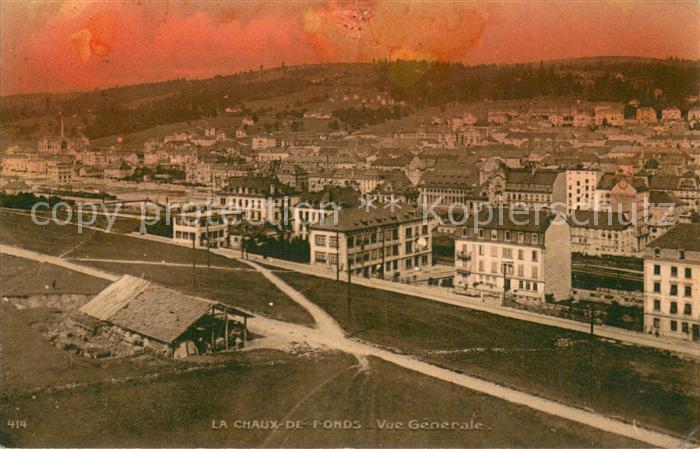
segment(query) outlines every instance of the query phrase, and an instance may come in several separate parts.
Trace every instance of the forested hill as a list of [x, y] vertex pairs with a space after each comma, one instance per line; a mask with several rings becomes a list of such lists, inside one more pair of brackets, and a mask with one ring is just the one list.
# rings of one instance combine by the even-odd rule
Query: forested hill
[[365, 64], [332, 64], [280, 67], [200, 80], [179, 79], [163, 82], [119, 87], [82, 93], [17, 95], [2, 98], [3, 132], [31, 137], [39, 131], [40, 121], [55, 117], [59, 111], [79, 124], [78, 128], [91, 138], [95, 138], [139, 131], [160, 125], [222, 115], [227, 108], [244, 107], [247, 102], [301, 95], [306, 103], [325, 103], [334, 95], [370, 92], [385, 93], [398, 100], [404, 100], [412, 107], [433, 106], [455, 101], [468, 102], [480, 100], [524, 99], [542, 96], [575, 96], [594, 101], [626, 101], [633, 98], [645, 105], [660, 107], [673, 104], [687, 110], [689, 97], [698, 95], [700, 88], [700, 62], [695, 61], [605, 57], [526, 64], [466, 66], [460, 63], [442, 63], [422, 61], [377, 61]]

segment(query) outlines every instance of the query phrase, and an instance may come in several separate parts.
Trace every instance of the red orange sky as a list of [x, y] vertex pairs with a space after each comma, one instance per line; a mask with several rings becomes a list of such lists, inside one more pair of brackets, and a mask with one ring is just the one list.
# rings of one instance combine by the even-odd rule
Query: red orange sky
[[700, 59], [700, 2], [603, 2], [517, 1], [492, 2], [364, 0], [346, 1], [248, 1], [238, 2], [183, 0], [101, 1], [67, 0], [63, 1], [3, 0], [1, 13], [0, 68], [1, 94], [82, 90], [183, 77], [192, 78], [271, 66], [330, 61], [366, 61], [375, 58], [421, 58], [460, 61], [469, 64], [522, 62], [599, 55], [624, 55]]

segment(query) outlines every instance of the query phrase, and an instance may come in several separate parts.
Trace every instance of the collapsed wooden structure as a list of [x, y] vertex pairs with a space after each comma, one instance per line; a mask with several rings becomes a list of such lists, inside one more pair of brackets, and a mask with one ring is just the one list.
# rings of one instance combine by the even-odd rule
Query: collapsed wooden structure
[[124, 341], [168, 357], [178, 358], [236, 348], [243, 347], [248, 338], [247, 320], [254, 315], [241, 309], [206, 299], [192, 296], [150, 282], [143, 279], [125, 275], [106, 288], [80, 309], [81, 313], [99, 322], [102, 328], [116, 334]]

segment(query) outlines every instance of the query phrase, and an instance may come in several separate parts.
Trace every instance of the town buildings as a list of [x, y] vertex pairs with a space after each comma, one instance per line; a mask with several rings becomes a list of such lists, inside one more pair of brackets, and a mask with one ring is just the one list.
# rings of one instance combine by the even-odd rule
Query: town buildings
[[571, 234], [571, 252], [594, 256], [624, 256], [631, 257], [638, 255], [637, 235], [635, 225], [625, 220], [624, 214], [615, 213], [611, 210], [605, 212], [581, 209], [572, 211], [570, 216]]
[[472, 216], [466, 224], [458, 230], [455, 243], [455, 264], [456, 272], [454, 282], [456, 292], [505, 299], [526, 300], [565, 299], [570, 296], [571, 282], [571, 229], [568, 222], [555, 214], [542, 210], [517, 210], [501, 207], [484, 209], [476, 216]]
[[644, 331], [664, 336], [699, 341], [700, 335], [700, 224], [679, 224], [664, 235], [650, 243], [644, 253]]
[[219, 206], [228, 210], [241, 212], [246, 220], [262, 224], [267, 223], [288, 225], [291, 221], [291, 207], [299, 200], [299, 194], [287, 186], [281, 183], [275, 178], [259, 176], [245, 176], [241, 177], [230, 178], [227, 186], [217, 194]]
[[193, 244], [197, 247], [219, 247], [228, 246], [229, 227], [229, 223], [233, 214], [228, 215], [219, 211], [194, 211], [174, 214], [173, 219], [173, 240], [187, 244]]
[[379, 207], [365, 211], [361, 208], [343, 209], [339, 211], [337, 220], [309, 225], [309, 238], [312, 266], [319, 267], [360, 276], [389, 279], [410, 278], [414, 272], [432, 266], [432, 235], [434, 223], [429, 216], [425, 216], [419, 208], [405, 207], [392, 211], [391, 208]]
[[567, 212], [578, 210], [591, 210], [595, 208], [596, 202], [596, 190], [601, 173], [597, 170], [572, 169], [566, 171], [566, 206]]

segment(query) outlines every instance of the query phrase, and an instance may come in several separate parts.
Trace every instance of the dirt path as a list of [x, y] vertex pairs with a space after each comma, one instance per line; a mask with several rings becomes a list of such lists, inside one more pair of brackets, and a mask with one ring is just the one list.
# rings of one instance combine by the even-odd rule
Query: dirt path
[[345, 337], [345, 332], [339, 325], [334, 318], [317, 305], [289, 285], [269, 270], [254, 262], [242, 259], [240, 261], [250, 266], [261, 274], [296, 303], [305, 309], [313, 318], [315, 322], [315, 328], [321, 333], [330, 337]]
[[48, 263], [75, 271], [95, 277], [108, 280], [112, 282], [116, 281], [120, 276], [108, 273], [91, 267], [75, 264], [55, 256], [51, 256], [28, 250], [3, 244], [0, 247], [0, 253], [37, 261], [37, 262]]
[[[64, 260], [70, 260], [78, 262], [99, 262], [121, 264], [148, 265], [183, 267], [192, 268], [192, 263], [182, 263], [159, 261], [128, 260], [116, 259], [94, 258], [69, 258]], [[219, 266], [215, 266], [213, 265], [208, 267], [200, 263], [197, 268], [203, 268], [230, 271], [256, 271], [252, 268], [243, 268]]]

